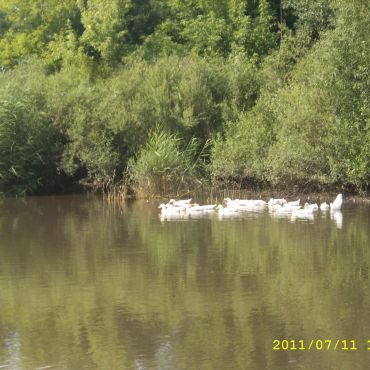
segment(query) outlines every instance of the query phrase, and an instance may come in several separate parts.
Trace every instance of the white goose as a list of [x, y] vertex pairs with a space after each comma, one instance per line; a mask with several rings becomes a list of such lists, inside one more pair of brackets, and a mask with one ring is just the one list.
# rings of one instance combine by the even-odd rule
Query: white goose
[[342, 194], [338, 194], [333, 203], [330, 203], [330, 207], [332, 211], [341, 210], [341, 208], [343, 203], [343, 199]]
[[309, 219], [313, 219], [313, 214], [314, 210], [311, 208], [302, 208], [304, 209], [299, 209], [292, 211], [292, 219], [298, 218]]
[[306, 202], [304, 206], [305, 209], [310, 209], [314, 211], [318, 210], [319, 208], [319, 207], [316, 203], [312, 204], [310, 204]]
[[284, 199], [286, 198], [277, 199], [271, 198], [268, 203], [269, 206], [273, 206], [277, 204], [282, 205], [286, 204], [288, 202]]
[[241, 211], [263, 211], [267, 204], [265, 201], [261, 200], [249, 200], [245, 199], [239, 200], [240, 199], [232, 200], [229, 198], [225, 198], [226, 207], [229, 208], [234, 208]]
[[275, 204], [273, 205], [269, 205], [268, 208], [270, 212], [274, 212], [278, 210], [283, 207], [283, 206], [279, 204]]
[[179, 206], [190, 205], [192, 198], [189, 199], [181, 200], [170, 199], [168, 203], [170, 205], [175, 206]]
[[280, 208], [275, 208], [275, 210], [273, 213], [276, 215], [288, 215], [292, 213], [297, 210], [301, 209], [301, 207], [302, 206], [293, 204], [289, 205], [287, 204], [283, 206], [278, 207]]
[[256, 207], [263, 207], [267, 206], [267, 202], [266, 202], [263, 200], [251, 200], [252, 204]]
[[193, 205], [185, 210], [185, 211], [187, 214], [198, 213], [202, 212], [207, 213], [214, 212], [216, 209], [217, 205], [201, 205], [195, 204]]
[[299, 199], [295, 201], [290, 201], [286, 203], [286, 206], [299, 206], [300, 204], [300, 199]]
[[248, 206], [251, 204], [250, 200], [244, 199], [238, 199], [232, 200], [229, 198], [225, 198], [224, 201], [226, 205], [226, 207], [231, 208], [236, 208], [242, 206]]
[[230, 207], [223, 207], [222, 205], [218, 205], [216, 208], [220, 216], [234, 216], [239, 214], [239, 212], [238, 208], [234, 207], [228, 208]]
[[162, 203], [158, 208], [162, 209], [161, 210], [161, 214], [162, 216], [166, 216], [179, 215], [179, 214], [184, 212], [185, 211], [185, 207], [179, 207], [169, 206], [165, 204]]
[[322, 202], [324, 203], [321, 203], [320, 208], [321, 211], [326, 211], [330, 208], [329, 204], [325, 203], [327, 202]]

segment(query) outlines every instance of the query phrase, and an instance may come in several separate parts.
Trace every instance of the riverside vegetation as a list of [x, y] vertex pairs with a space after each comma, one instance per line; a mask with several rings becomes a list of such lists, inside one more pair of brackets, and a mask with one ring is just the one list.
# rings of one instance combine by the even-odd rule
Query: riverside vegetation
[[232, 185], [286, 188], [294, 186], [303, 190], [337, 189], [354, 192], [369, 191], [370, 172], [370, 3], [362, 0], [320, 0], [313, 2], [302, 0], [203, 0], [118, 0], [107, 2], [96, 0], [30, 1], [3, 0], [0, 7], [0, 193], [17, 195], [47, 192], [60, 192], [77, 185], [102, 191], [112, 191], [125, 185], [140, 195], [174, 194], [209, 186], [226, 187]]

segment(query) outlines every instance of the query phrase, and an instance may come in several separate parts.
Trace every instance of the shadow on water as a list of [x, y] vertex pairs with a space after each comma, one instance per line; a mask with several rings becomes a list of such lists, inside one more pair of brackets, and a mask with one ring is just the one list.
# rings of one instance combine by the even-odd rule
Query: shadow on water
[[[215, 216], [182, 220], [159, 220], [157, 202], [130, 202], [123, 205], [108, 205], [99, 198], [83, 196], [63, 196], [5, 200], [0, 205], [0, 367], [12, 369], [32, 369], [49, 366], [55, 369], [288, 369], [368, 368], [367, 342], [370, 331], [369, 315], [370, 209], [365, 205], [346, 204], [342, 213], [333, 214], [320, 212], [311, 220], [298, 220], [294, 223], [288, 218], [274, 218], [267, 212], [246, 214], [241, 217], [219, 219]], [[355, 339], [358, 351], [272, 351], [273, 339]]]

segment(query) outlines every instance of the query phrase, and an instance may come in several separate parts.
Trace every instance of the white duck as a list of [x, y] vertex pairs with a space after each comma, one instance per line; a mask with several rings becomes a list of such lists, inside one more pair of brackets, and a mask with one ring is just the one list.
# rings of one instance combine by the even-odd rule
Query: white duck
[[329, 204], [325, 203], [327, 202], [322, 202], [324, 203], [321, 203], [320, 208], [321, 211], [326, 211], [330, 208]]
[[216, 208], [220, 216], [234, 216], [239, 214], [238, 208], [234, 207], [228, 208], [230, 207], [223, 207], [222, 205], [218, 205]]
[[299, 209], [292, 211], [292, 215], [291, 213], [293, 219], [296, 218], [304, 218], [311, 219], [313, 218], [313, 214], [314, 210], [311, 208], [302, 208], [304, 209]]
[[288, 202], [284, 199], [286, 198], [277, 199], [271, 198], [268, 203], [269, 206], [273, 206], [277, 204], [282, 205], [286, 204]]
[[300, 199], [299, 199], [295, 201], [290, 201], [286, 203], [286, 206], [299, 206], [300, 204]]
[[283, 206], [279, 204], [275, 204], [273, 205], [269, 205], [268, 208], [270, 212], [274, 212], [278, 210], [283, 207]]
[[285, 209], [285, 207], [280, 207], [282, 208], [278, 209], [274, 212], [272, 214], [274, 217], [279, 216], [289, 216], [292, 212], [293, 211], [289, 209]]
[[226, 207], [230, 208], [234, 208], [242, 206], [248, 206], [252, 204], [250, 200], [244, 199], [238, 199], [232, 200], [229, 198], [225, 198], [224, 201], [226, 205]]
[[301, 206], [297, 205], [289, 205], [287, 204], [283, 206], [280, 206], [280, 208], [276, 208], [276, 209], [274, 212], [275, 215], [285, 215], [290, 214], [294, 211], [301, 209]]
[[256, 207], [265, 207], [267, 204], [268, 203], [263, 200], [251, 200], [252, 204]]
[[195, 204], [185, 210], [186, 213], [189, 214], [202, 212], [206, 212], [207, 213], [212, 212], [216, 210], [217, 205], [201, 205]]
[[170, 205], [175, 206], [179, 206], [190, 205], [192, 198], [189, 199], [181, 200], [170, 199], [168, 203]]
[[162, 203], [158, 208], [162, 209], [161, 210], [161, 215], [165, 216], [178, 215], [181, 213], [182, 213], [185, 211], [185, 207], [179, 207], [169, 206], [165, 204]]
[[232, 200], [229, 198], [225, 198], [224, 201], [225, 203], [227, 208], [236, 208], [241, 211], [262, 211], [265, 207], [267, 204], [266, 202], [262, 200], [244, 199], [240, 199]]
[[341, 210], [341, 208], [343, 203], [343, 199], [342, 194], [338, 194], [333, 203], [330, 203], [330, 207], [332, 211]]
[[316, 204], [318, 203], [310, 204], [306, 202], [304, 206], [305, 209], [310, 209], [314, 211], [318, 210], [319, 208], [320, 207]]

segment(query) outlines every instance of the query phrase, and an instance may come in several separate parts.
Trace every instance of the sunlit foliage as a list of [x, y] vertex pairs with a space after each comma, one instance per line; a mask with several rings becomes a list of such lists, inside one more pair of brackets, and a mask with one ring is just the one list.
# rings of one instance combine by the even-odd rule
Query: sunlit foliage
[[[128, 163], [136, 160], [147, 143], [150, 132], [155, 128], [181, 139], [181, 149], [194, 139], [202, 147], [207, 143], [203, 161], [209, 165], [202, 181], [211, 180], [217, 185], [236, 183], [245, 186], [259, 184], [265, 186], [297, 186], [303, 189], [339, 188], [355, 192], [367, 190], [370, 182], [369, 41], [369, 5], [361, 0], [280, 1], [208, 0], [200, 1], [116, 0], [107, 3], [95, 0], [31, 1], [4, 0], [0, 4], [0, 86], [3, 102], [2, 126], [7, 133], [0, 137], [1, 156], [9, 157], [9, 133], [15, 126], [11, 124], [14, 116], [23, 134], [12, 133], [20, 154], [33, 149], [35, 136], [26, 141], [32, 130], [27, 127], [31, 122], [41, 128], [36, 130], [58, 154], [49, 156], [42, 173], [25, 164], [21, 154], [15, 155], [7, 169], [28, 168], [28, 175], [20, 188], [14, 177], [0, 180], [1, 192], [27, 193], [47, 188], [56, 172], [69, 182], [78, 182], [96, 189], [106, 189], [126, 178]], [[20, 108], [29, 118], [20, 118]], [[32, 151], [42, 156], [38, 146]]]

